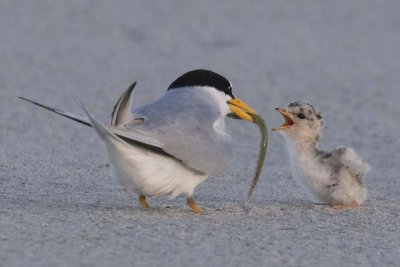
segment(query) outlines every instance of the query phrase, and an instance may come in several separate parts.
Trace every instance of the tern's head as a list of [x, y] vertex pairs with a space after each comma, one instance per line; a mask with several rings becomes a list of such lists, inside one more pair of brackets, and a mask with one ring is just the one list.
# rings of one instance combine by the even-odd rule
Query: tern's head
[[301, 101], [297, 101], [290, 104], [286, 109], [280, 108], [275, 108], [284, 117], [285, 121], [282, 125], [273, 129], [275, 131], [279, 131], [284, 134], [286, 134], [289, 138], [299, 140], [318, 141], [320, 134], [322, 130], [323, 123], [322, 118], [320, 114], [311, 104]]
[[254, 122], [252, 118], [249, 114], [256, 114], [256, 112], [251, 108], [239, 99], [234, 96], [232, 90], [232, 84], [226, 78], [219, 74], [208, 70], [201, 69], [197, 69], [186, 73], [181, 76], [174, 81], [168, 88], [169, 90], [192, 87], [190, 88], [205, 88], [209, 89], [212, 93], [213, 97], [224, 110], [227, 110], [226, 115], [239, 119], [243, 119], [252, 122]]

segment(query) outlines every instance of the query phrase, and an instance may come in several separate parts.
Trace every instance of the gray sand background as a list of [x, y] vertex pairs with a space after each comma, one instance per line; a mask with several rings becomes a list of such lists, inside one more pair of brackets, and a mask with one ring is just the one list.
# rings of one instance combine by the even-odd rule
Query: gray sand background
[[[395, 1], [130, 1], [2, 1], [0, 8], [0, 266], [300, 266], [398, 266], [400, 259], [400, 183], [399, 174], [400, 122], [400, 1]], [[242, 206], [256, 162], [259, 139], [258, 129], [249, 123], [227, 119], [235, 142], [235, 162], [223, 175], [211, 177], [196, 190], [195, 197], [204, 212], [198, 217], [188, 209], [182, 196], [172, 201], [165, 197], [150, 198], [151, 210], [143, 210], [133, 196], [123, 190], [111, 175], [105, 150], [95, 131], [16, 99], [21, 95], [71, 111], [80, 112], [70, 97], [78, 96], [98, 119], [108, 123], [113, 104], [130, 83], [138, 81], [135, 104], [140, 105], [158, 98], [175, 78], [194, 68], [208, 68], [223, 74], [233, 82], [235, 94], [256, 109], [271, 127], [283, 121], [274, 108], [298, 99], [308, 100], [322, 112], [326, 125], [323, 146], [328, 149], [344, 144], [354, 147], [374, 169], [364, 178], [369, 190], [369, 199], [357, 210], [337, 212], [328, 207], [313, 205], [292, 178], [283, 138], [272, 132], [266, 166], [248, 212]]]

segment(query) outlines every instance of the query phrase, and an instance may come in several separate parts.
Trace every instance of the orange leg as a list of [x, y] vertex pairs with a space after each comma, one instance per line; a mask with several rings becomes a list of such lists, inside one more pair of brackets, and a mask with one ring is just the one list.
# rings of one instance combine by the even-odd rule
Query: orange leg
[[143, 208], [148, 209], [146, 208], [150, 208], [150, 207], [146, 201], [146, 196], [142, 195], [140, 195], [139, 200], [139, 201], [143, 207]]
[[187, 199], [187, 203], [191, 208], [193, 212], [198, 214], [199, 212], [200, 214], [201, 210], [197, 205], [192, 197], [188, 197]]
[[349, 204], [345, 204], [333, 205], [332, 207], [337, 210], [343, 210], [341, 209], [351, 208], [353, 209], [358, 207], [358, 203], [355, 201], [353, 201]]

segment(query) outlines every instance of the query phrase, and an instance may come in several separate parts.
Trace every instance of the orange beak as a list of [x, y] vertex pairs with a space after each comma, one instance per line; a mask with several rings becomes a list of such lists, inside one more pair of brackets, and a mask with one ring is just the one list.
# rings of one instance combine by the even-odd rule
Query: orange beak
[[289, 113], [285, 110], [287, 109], [279, 108], [274, 109], [281, 113], [282, 116], [284, 117], [285, 121], [283, 124], [278, 127], [271, 129], [274, 131], [286, 130], [287, 129], [294, 125], [294, 123], [293, 116]]

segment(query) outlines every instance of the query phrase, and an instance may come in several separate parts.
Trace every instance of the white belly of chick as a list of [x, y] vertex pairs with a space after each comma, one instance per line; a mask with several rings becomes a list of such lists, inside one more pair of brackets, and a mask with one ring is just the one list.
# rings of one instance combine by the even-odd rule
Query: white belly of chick
[[331, 202], [331, 198], [328, 185], [332, 183], [331, 178], [331, 174], [329, 170], [324, 166], [316, 159], [306, 153], [298, 153], [294, 151], [290, 151], [290, 157], [292, 172], [294, 176], [298, 181], [307, 194], [311, 201], [316, 203], [327, 204]]
[[185, 194], [191, 196], [195, 187], [205, 180], [209, 176], [188, 168], [179, 161], [171, 157], [153, 152], [138, 146], [126, 146], [121, 143], [117, 144], [113, 143], [106, 145], [110, 161], [115, 174], [120, 182], [130, 190], [141, 195], [149, 196], [169, 194], [173, 198], [181, 194]]

